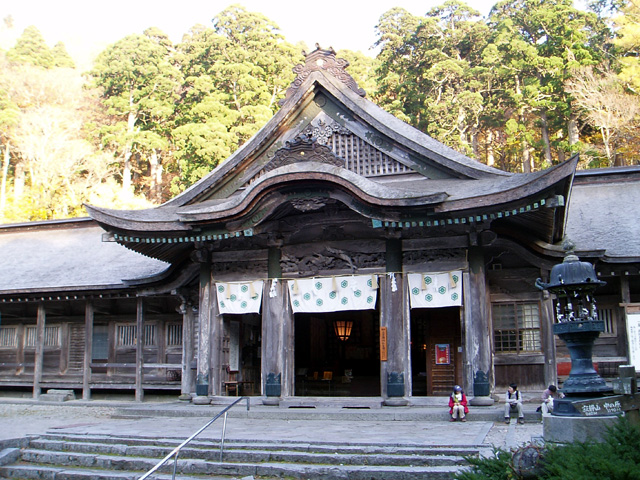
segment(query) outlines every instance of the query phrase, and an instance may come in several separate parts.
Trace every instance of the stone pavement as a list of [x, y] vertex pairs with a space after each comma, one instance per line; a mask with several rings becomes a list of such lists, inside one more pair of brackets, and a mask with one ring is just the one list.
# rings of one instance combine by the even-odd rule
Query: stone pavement
[[[231, 409], [226, 426], [226, 440], [280, 440], [284, 441], [399, 445], [452, 446], [479, 446], [509, 449], [542, 438], [542, 426], [533, 405], [525, 409], [528, 422], [523, 425], [516, 425], [515, 419], [507, 426], [500, 420], [503, 405], [488, 407], [472, 407], [468, 422], [448, 422], [447, 407], [437, 406], [389, 407], [367, 410], [352, 410], [337, 408], [298, 409], [253, 405], [248, 412], [244, 402]], [[199, 406], [182, 402], [142, 402], [84, 401], [76, 400], [59, 403], [36, 401], [29, 399], [13, 399], [1, 398], [0, 403], [0, 440], [44, 433], [50, 431], [79, 434], [126, 435], [186, 439], [225, 407], [221, 405]], [[217, 440], [221, 437], [223, 422], [222, 417], [201, 434], [199, 438]]]

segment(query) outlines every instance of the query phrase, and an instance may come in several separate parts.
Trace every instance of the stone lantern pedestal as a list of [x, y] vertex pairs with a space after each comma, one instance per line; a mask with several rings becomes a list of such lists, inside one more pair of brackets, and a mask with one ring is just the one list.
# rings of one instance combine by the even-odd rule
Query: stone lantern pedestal
[[535, 285], [542, 290], [546, 290], [556, 295], [556, 322], [553, 326], [553, 333], [564, 341], [569, 351], [571, 359], [571, 369], [568, 379], [563, 383], [561, 391], [566, 397], [554, 401], [554, 407], [551, 416], [543, 416], [545, 440], [553, 442], [568, 442], [602, 438], [606, 429], [616, 417], [609, 415], [600, 415], [601, 411], [590, 411], [584, 407], [592, 399], [600, 399], [612, 390], [594, 369], [592, 358], [593, 345], [600, 333], [604, 331], [604, 323], [598, 319], [593, 290], [606, 283], [598, 280], [592, 265], [587, 262], [580, 262], [577, 256], [569, 253], [561, 264], [552, 267], [549, 282], [545, 283], [539, 278]]

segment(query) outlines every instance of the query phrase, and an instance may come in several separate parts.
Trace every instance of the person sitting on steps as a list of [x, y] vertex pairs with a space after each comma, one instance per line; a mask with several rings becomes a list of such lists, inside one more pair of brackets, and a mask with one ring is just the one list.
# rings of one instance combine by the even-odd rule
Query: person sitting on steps
[[455, 421], [458, 416], [462, 422], [466, 422], [466, 415], [469, 411], [467, 404], [467, 399], [462, 389], [459, 385], [456, 385], [453, 390], [452, 394], [450, 395], [449, 400], [450, 413], [452, 417], [450, 421]]
[[552, 412], [554, 407], [554, 400], [564, 398], [564, 394], [558, 391], [556, 385], [549, 385], [547, 389], [543, 392], [541, 397], [542, 403], [540, 407], [536, 410], [542, 412], [542, 414], [548, 414]]
[[518, 419], [518, 423], [524, 424], [524, 417], [522, 405], [522, 398], [520, 393], [517, 388], [517, 384], [513, 383], [508, 387], [505, 397], [505, 423], [508, 424], [510, 423], [510, 417], [512, 413], [517, 412]]

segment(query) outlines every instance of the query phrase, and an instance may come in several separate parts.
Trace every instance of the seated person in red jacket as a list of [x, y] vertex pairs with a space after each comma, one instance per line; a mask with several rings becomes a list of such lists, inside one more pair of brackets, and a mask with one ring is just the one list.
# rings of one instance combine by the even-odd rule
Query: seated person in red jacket
[[466, 415], [469, 411], [467, 404], [467, 399], [465, 395], [460, 386], [456, 385], [454, 388], [449, 400], [450, 413], [452, 417], [449, 421], [456, 421], [456, 418], [460, 418], [461, 422], [466, 422]]

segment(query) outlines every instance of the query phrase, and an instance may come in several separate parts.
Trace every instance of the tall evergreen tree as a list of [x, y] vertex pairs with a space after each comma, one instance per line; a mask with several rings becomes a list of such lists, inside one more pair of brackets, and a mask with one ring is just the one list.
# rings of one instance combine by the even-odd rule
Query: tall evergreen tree
[[53, 57], [53, 66], [61, 68], [75, 68], [75, 64], [72, 58], [67, 51], [65, 46], [63, 42], [58, 42], [54, 47], [51, 52]]
[[561, 160], [574, 149], [577, 142], [577, 113], [571, 108], [571, 99], [564, 89], [565, 82], [570, 78], [572, 69], [597, 63], [603, 54], [600, 48], [604, 27], [595, 14], [575, 8], [572, 0], [505, 0], [494, 6], [489, 19], [491, 28], [494, 33], [491, 43], [502, 58], [503, 85], [512, 113], [506, 126], [510, 137], [520, 148], [518, 153], [522, 161], [522, 172], [550, 166], [552, 162], [552, 148], [556, 151], [557, 157]]
[[52, 68], [54, 65], [54, 58], [51, 50], [47, 45], [39, 30], [34, 26], [29, 26], [23, 31], [22, 35], [18, 38], [14, 47], [8, 50], [7, 57], [10, 61], [20, 64], [29, 64], [45, 68]]
[[453, 147], [470, 154], [478, 154], [475, 147], [483, 104], [480, 83], [476, 81], [474, 69], [481, 64], [481, 54], [487, 38], [487, 29], [477, 12], [458, 0], [448, 0], [442, 6], [431, 9], [424, 18], [418, 18], [401, 9], [392, 9], [383, 16], [377, 28], [380, 36], [378, 43], [382, 48], [379, 58], [381, 65], [378, 70], [379, 96], [381, 105], [392, 113], [402, 117], [426, 133]]
[[177, 57], [185, 79], [177, 120], [177, 128], [173, 131], [180, 178], [173, 191], [177, 192], [196, 181], [226, 158], [263, 126], [278, 108], [278, 102], [295, 76], [291, 70], [296, 64], [302, 62], [301, 52], [282, 38], [276, 25], [261, 14], [249, 12], [240, 6], [231, 6], [213, 19], [213, 29], [198, 25], [192, 28], [178, 47], [179, 53]]
[[101, 89], [101, 96], [103, 103], [114, 120], [113, 124], [105, 127], [103, 133], [103, 141], [118, 152], [122, 170], [122, 184], [124, 192], [131, 192], [133, 187], [132, 181], [133, 173], [143, 174], [146, 169], [146, 161], [153, 155], [157, 155], [159, 150], [167, 149], [169, 144], [166, 133], [158, 126], [167, 122], [174, 113], [177, 89], [180, 83], [180, 71], [172, 64], [171, 53], [171, 45], [166, 36], [155, 29], [150, 29], [143, 35], [129, 35], [108, 48], [97, 57], [92, 74], [94, 85]]

